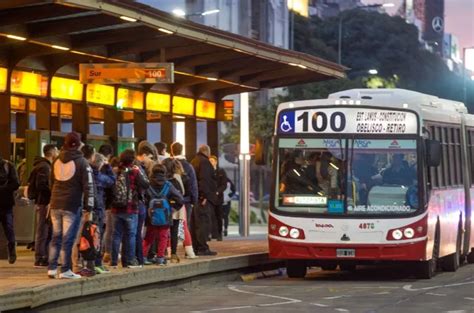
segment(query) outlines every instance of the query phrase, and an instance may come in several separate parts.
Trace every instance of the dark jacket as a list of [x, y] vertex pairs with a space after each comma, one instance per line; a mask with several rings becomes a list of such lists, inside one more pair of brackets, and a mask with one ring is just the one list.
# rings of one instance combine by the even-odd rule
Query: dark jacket
[[37, 193], [37, 196], [35, 200], [35, 204], [40, 205], [47, 205], [50, 203], [51, 193], [50, 185], [51, 169], [51, 162], [47, 159], [39, 156], [34, 159], [32, 174], [30, 175], [35, 175], [35, 181], [33, 182], [35, 185]]
[[224, 204], [224, 192], [227, 188], [227, 184], [229, 180], [224, 169], [218, 168], [216, 172], [217, 182], [218, 200], [218, 204], [220, 205]]
[[105, 164], [100, 171], [96, 168], [92, 167], [93, 171], [94, 179], [96, 187], [97, 194], [96, 195], [96, 201], [95, 210], [103, 212], [105, 210], [106, 202], [105, 204], [106, 199], [105, 190], [113, 187], [115, 183], [116, 179], [111, 166], [109, 164]]
[[198, 188], [198, 184], [195, 171], [192, 165], [183, 157], [175, 157], [182, 165], [186, 175], [183, 179], [183, 183], [185, 188], [185, 192], [184, 197], [185, 204], [189, 204], [196, 205], [198, 202], [199, 195]]
[[199, 197], [200, 202], [205, 199], [215, 205], [218, 205], [217, 186], [215, 171], [207, 156], [199, 152], [191, 162], [196, 174], [198, 185]]
[[52, 169], [52, 191], [50, 205], [51, 210], [59, 209], [66, 210], [77, 214], [80, 208], [89, 211], [93, 209], [95, 203], [94, 194], [94, 184], [92, 170], [87, 161], [83, 156], [82, 152], [78, 150], [68, 150], [62, 149], [60, 153], [59, 158], [54, 161]]
[[[174, 186], [171, 181], [170, 190], [167, 197], [171, 204], [173, 208], [178, 210], [183, 206], [184, 202], [183, 196], [179, 190]], [[153, 188], [154, 192], [158, 194], [162, 189], [166, 181], [167, 181], [164, 175], [158, 174], [154, 174], [150, 179], [150, 188]], [[155, 197], [151, 191], [148, 191], [148, 196], [149, 200]]]
[[[6, 181], [0, 181], [0, 211], [11, 210], [15, 203], [14, 196], [15, 191], [19, 188], [20, 184], [15, 167], [9, 162], [0, 158], [0, 171], [5, 174], [7, 178]], [[8, 173], [4, 173], [5, 170]]]

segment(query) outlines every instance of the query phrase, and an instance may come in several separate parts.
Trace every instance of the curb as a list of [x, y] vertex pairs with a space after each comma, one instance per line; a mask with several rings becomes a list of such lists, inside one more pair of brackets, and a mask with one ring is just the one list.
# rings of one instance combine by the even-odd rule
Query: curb
[[31, 309], [58, 301], [105, 293], [153, 284], [165, 282], [171, 282], [194, 277], [222, 272], [278, 263], [276, 260], [270, 260], [267, 253], [255, 253], [252, 254], [213, 258], [207, 260], [203, 259], [199, 261], [164, 267], [147, 267], [143, 269], [128, 270], [118, 273], [114, 273], [99, 275], [89, 278], [52, 285], [46, 285], [29, 289], [19, 290], [6, 294], [0, 295], [0, 311], [19, 309]]

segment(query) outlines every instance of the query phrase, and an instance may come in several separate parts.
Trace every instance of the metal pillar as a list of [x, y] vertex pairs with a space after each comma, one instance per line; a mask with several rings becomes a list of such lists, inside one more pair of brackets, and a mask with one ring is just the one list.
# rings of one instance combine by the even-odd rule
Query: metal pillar
[[250, 205], [249, 201], [250, 191], [250, 162], [249, 137], [249, 97], [248, 93], [242, 93], [240, 96], [240, 205], [239, 232], [242, 237], [249, 237], [250, 215]]
[[109, 136], [111, 143], [116, 154], [118, 154], [118, 130], [119, 112], [113, 108], [104, 108], [104, 135]]
[[11, 154], [11, 145], [9, 144], [11, 140], [11, 121], [10, 119], [11, 109], [10, 94], [0, 94], [0, 142], [4, 143], [0, 145], [0, 155], [3, 159], [10, 160]]
[[173, 125], [172, 116], [163, 114], [161, 117], [160, 121], [161, 131], [161, 137], [160, 141], [166, 143], [169, 148], [173, 141]]
[[218, 156], [218, 126], [217, 121], [209, 121], [211, 120], [207, 121], [207, 143], [211, 149], [211, 154]]
[[187, 159], [190, 160], [194, 157], [197, 151], [197, 127], [196, 129], [197, 124], [196, 119], [192, 117], [187, 117], [185, 120], [185, 154]]
[[[41, 99], [37, 99], [36, 102], [36, 129], [41, 130], [48, 130], [52, 129], [51, 126], [51, 103], [49, 100]], [[60, 130], [58, 129], [53, 129], [56, 130]]]
[[147, 113], [145, 112], [136, 112], [138, 111], [134, 112], [134, 137], [138, 139], [137, 143], [142, 141], [147, 140]]

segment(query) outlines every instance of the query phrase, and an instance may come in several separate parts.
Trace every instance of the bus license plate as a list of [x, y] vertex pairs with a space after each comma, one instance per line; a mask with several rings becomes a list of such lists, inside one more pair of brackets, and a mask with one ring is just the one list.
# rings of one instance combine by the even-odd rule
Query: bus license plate
[[336, 253], [337, 257], [346, 258], [351, 258], [355, 257], [355, 249], [336, 249]]

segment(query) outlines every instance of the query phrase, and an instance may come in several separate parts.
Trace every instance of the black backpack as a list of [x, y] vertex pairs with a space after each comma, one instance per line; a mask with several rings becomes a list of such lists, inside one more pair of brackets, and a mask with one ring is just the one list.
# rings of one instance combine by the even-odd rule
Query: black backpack
[[28, 183], [27, 194], [28, 199], [32, 200], [36, 200], [38, 196], [37, 183], [36, 184], [37, 170], [35, 169], [33, 169], [28, 179]]
[[117, 176], [115, 184], [113, 188], [113, 195], [112, 208], [119, 209], [125, 209], [133, 199], [133, 193], [131, 189], [130, 182], [130, 172], [127, 168], [127, 170], [121, 170]]

